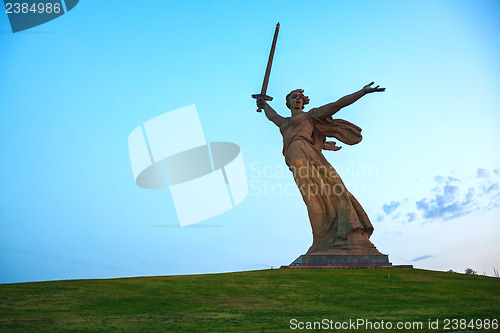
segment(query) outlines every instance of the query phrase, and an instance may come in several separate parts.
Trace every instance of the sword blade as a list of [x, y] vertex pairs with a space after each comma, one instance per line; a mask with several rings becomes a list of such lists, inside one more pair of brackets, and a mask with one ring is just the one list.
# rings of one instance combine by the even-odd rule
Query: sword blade
[[[263, 83], [262, 85], [261, 92], [260, 94], [256, 94], [252, 95], [252, 97], [258, 100], [269, 100], [269, 101], [273, 99], [272, 97], [266, 95], [267, 88], [269, 80], [274, 53], [278, 34], [280, 26], [279, 21], [276, 26], [271, 49], [267, 65]], [[260, 106], [257, 110], [257, 112], [261, 112]]]
[[277, 39], [280, 26], [279, 21], [276, 26], [271, 49], [267, 65], [263, 83], [261, 91], [261, 94], [264, 95], [266, 94], [268, 84], [272, 65]]

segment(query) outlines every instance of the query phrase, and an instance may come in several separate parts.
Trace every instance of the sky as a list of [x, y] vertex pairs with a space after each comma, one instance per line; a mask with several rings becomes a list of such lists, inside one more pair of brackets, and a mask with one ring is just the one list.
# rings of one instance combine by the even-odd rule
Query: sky
[[[256, 110], [251, 94], [259, 94], [276, 22], [281, 24], [268, 90], [273, 108], [284, 117], [289, 115], [284, 96], [290, 91], [301, 87], [310, 98], [310, 108], [330, 103], [374, 81], [387, 89], [384, 93], [370, 94], [335, 115], [363, 128], [363, 142], [334, 152], [323, 152], [371, 218], [375, 230], [371, 240], [395, 264], [412, 264], [415, 268], [462, 272], [469, 267], [491, 276], [500, 265], [500, 130], [500, 1], [253, 1], [166, 1], [129, 2], [117, 1], [81, 1], [73, 10], [55, 20], [22, 32], [12, 33], [5, 11], [0, 17], [0, 283], [52, 280], [211, 273], [273, 268], [289, 264], [308, 249], [313, 241], [306, 208], [282, 157], [282, 138], [277, 128]], [[127, 143], [128, 135], [139, 125], [159, 115], [195, 103], [207, 141], [228, 141], [240, 145], [250, 192], [243, 202], [226, 213], [181, 229], [169, 190], [144, 190], [134, 183]]]

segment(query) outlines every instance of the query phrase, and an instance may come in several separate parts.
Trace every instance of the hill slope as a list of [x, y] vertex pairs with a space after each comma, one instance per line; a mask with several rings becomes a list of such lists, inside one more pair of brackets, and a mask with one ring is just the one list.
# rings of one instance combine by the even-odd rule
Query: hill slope
[[[399, 331], [396, 326], [398, 322], [411, 326], [413, 322], [422, 322], [422, 329], [415, 325], [411, 331], [485, 331], [483, 327], [477, 327], [479, 323], [485, 324], [485, 319], [500, 319], [500, 279], [478, 276], [411, 269], [358, 269], [310, 270], [290, 269], [255, 271], [206, 275], [128, 278], [101, 280], [74, 280], [0, 285], [0, 330], [5, 331], [33, 329], [50, 331], [59, 330], [125, 330], [142, 331], [146, 330], [203, 331], [289, 331], [291, 327], [307, 327], [307, 322], [322, 321], [323, 325], [345, 325], [340, 331], [350, 330], [349, 321], [364, 320], [364, 325], [357, 327], [359, 331], [370, 331], [369, 321], [374, 329], [384, 320], [384, 328], [390, 323], [394, 332]], [[460, 326], [460, 322], [450, 322], [446, 330], [445, 319], [465, 319], [469, 327]], [[429, 318], [433, 323], [439, 319], [439, 330], [429, 329]], [[499, 331], [490, 327], [489, 331]]]

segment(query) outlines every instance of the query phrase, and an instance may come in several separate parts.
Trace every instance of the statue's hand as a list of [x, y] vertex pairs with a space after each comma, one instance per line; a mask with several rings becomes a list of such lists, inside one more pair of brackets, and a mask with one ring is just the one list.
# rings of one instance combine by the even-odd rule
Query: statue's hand
[[363, 87], [363, 91], [368, 94], [369, 93], [377, 92], [381, 92], [385, 91], [385, 88], [380, 88], [380, 86], [378, 85], [375, 87], [370, 87], [375, 83], [373, 82], [369, 83], [371, 84], [366, 85]]
[[264, 109], [265, 105], [267, 105], [267, 102], [263, 99], [257, 99], [256, 102], [258, 108]]

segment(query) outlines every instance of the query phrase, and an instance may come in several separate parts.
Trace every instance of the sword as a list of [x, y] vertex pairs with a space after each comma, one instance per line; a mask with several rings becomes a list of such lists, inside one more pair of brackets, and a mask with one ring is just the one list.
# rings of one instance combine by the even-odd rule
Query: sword
[[[276, 26], [271, 49], [264, 78], [263, 85], [262, 83], [261, 93], [252, 95], [252, 97], [258, 100], [266, 100], [270, 101], [274, 99], [270, 96], [266, 95], [267, 88], [270, 75], [271, 68], [275, 49], [277, 38], [280, 26], [279, 21]], [[259, 107], [258, 106], [257, 112], [261, 112], [261, 108]]]

